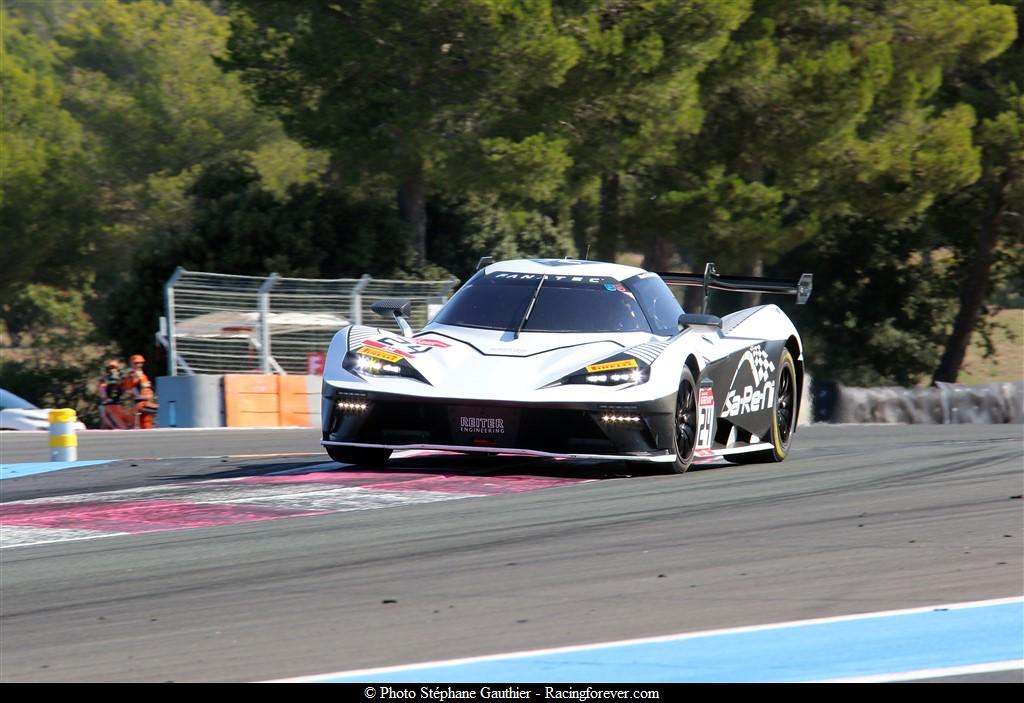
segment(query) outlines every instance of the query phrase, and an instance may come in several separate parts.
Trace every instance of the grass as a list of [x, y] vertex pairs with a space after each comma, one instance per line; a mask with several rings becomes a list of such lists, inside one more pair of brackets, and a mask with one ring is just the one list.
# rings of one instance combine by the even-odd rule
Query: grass
[[1024, 309], [1004, 309], [993, 315], [991, 319], [1007, 328], [995, 330], [994, 337], [995, 354], [987, 359], [983, 358], [984, 351], [977, 334], [972, 335], [972, 342], [957, 381], [965, 385], [973, 385], [986, 383], [1024, 380]]

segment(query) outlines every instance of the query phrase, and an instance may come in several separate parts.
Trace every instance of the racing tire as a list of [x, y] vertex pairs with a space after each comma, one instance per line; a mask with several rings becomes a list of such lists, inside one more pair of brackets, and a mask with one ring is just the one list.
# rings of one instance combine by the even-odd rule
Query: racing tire
[[779, 372], [777, 379], [778, 389], [773, 406], [770, 440], [773, 449], [745, 454], [740, 454], [728, 459], [734, 463], [740, 464], [780, 462], [784, 460], [791, 446], [793, 434], [796, 428], [798, 404], [795, 366], [789, 350], [784, 348], [778, 362]]
[[660, 465], [666, 468], [666, 473], [683, 474], [688, 470], [694, 458], [697, 440], [697, 425], [698, 419], [697, 396], [697, 389], [695, 381], [689, 367], [684, 367], [676, 400], [673, 439], [673, 448], [675, 452], [675, 457], [673, 462]]
[[325, 446], [326, 452], [333, 461], [343, 464], [348, 464], [368, 466], [382, 466], [386, 464], [392, 452], [390, 449], [383, 449], [356, 447]]

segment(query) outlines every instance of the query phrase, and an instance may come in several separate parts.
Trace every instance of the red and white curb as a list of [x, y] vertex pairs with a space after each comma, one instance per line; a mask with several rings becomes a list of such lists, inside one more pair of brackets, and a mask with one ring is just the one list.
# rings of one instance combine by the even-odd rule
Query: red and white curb
[[315, 472], [297, 474], [290, 471], [274, 475], [175, 483], [113, 491], [69, 495], [10, 502], [0, 505], [0, 548], [8, 548], [124, 535], [230, 525], [349, 511], [379, 509], [491, 495], [517, 493], [580, 483], [582, 480], [525, 476], [485, 476], [352, 471], [316, 472], [316, 467], [305, 467]]

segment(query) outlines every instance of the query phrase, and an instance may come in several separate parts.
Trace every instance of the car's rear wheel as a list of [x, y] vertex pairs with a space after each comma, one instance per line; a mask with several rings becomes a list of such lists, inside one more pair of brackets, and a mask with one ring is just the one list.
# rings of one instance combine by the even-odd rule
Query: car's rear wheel
[[691, 371], [688, 367], [684, 367], [676, 400], [675, 421], [673, 445], [675, 450], [675, 457], [673, 462], [665, 465], [670, 469], [672, 473], [681, 474], [686, 472], [692, 463], [695, 453], [697, 437], [697, 395], [696, 384]]
[[778, 389], [774, 403], [770, 436], [771, 449], [745, 454], [739, 454], [729, 459], [736, 463], [780, 462], [784, 460], [789, 450], [796, 426], [798, 406], [795, 367], [792, 357], [788, 349], [783, 349], [778, 363], [779, 373], [777, 379]]
[[327, 453], [333, 461], [344, 464], [351, 464], [369, 466], [383, 466], [388, 460], [393, 450], [383, 449], [356, 447], [325, 446]]

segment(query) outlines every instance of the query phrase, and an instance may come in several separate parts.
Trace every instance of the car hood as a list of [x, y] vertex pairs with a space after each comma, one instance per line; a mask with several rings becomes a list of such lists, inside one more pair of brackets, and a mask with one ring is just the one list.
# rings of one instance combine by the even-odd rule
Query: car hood
[[[388, 333], [370, 335], [354, 330], [348, 346], [353, 350], [368, 345], [389, 353], [399, 354], [425, 378], [437, 393], [458, 397], [492, 398], [507, 397], [515, 390], [535, 390], [634, 346], [659, 339], [643, 332], [596, 334], [524, 332], [515, 340], [512, 332], [432, 325], [410, 338]], [[399, 379], [380, 379], [385, 382]]]

